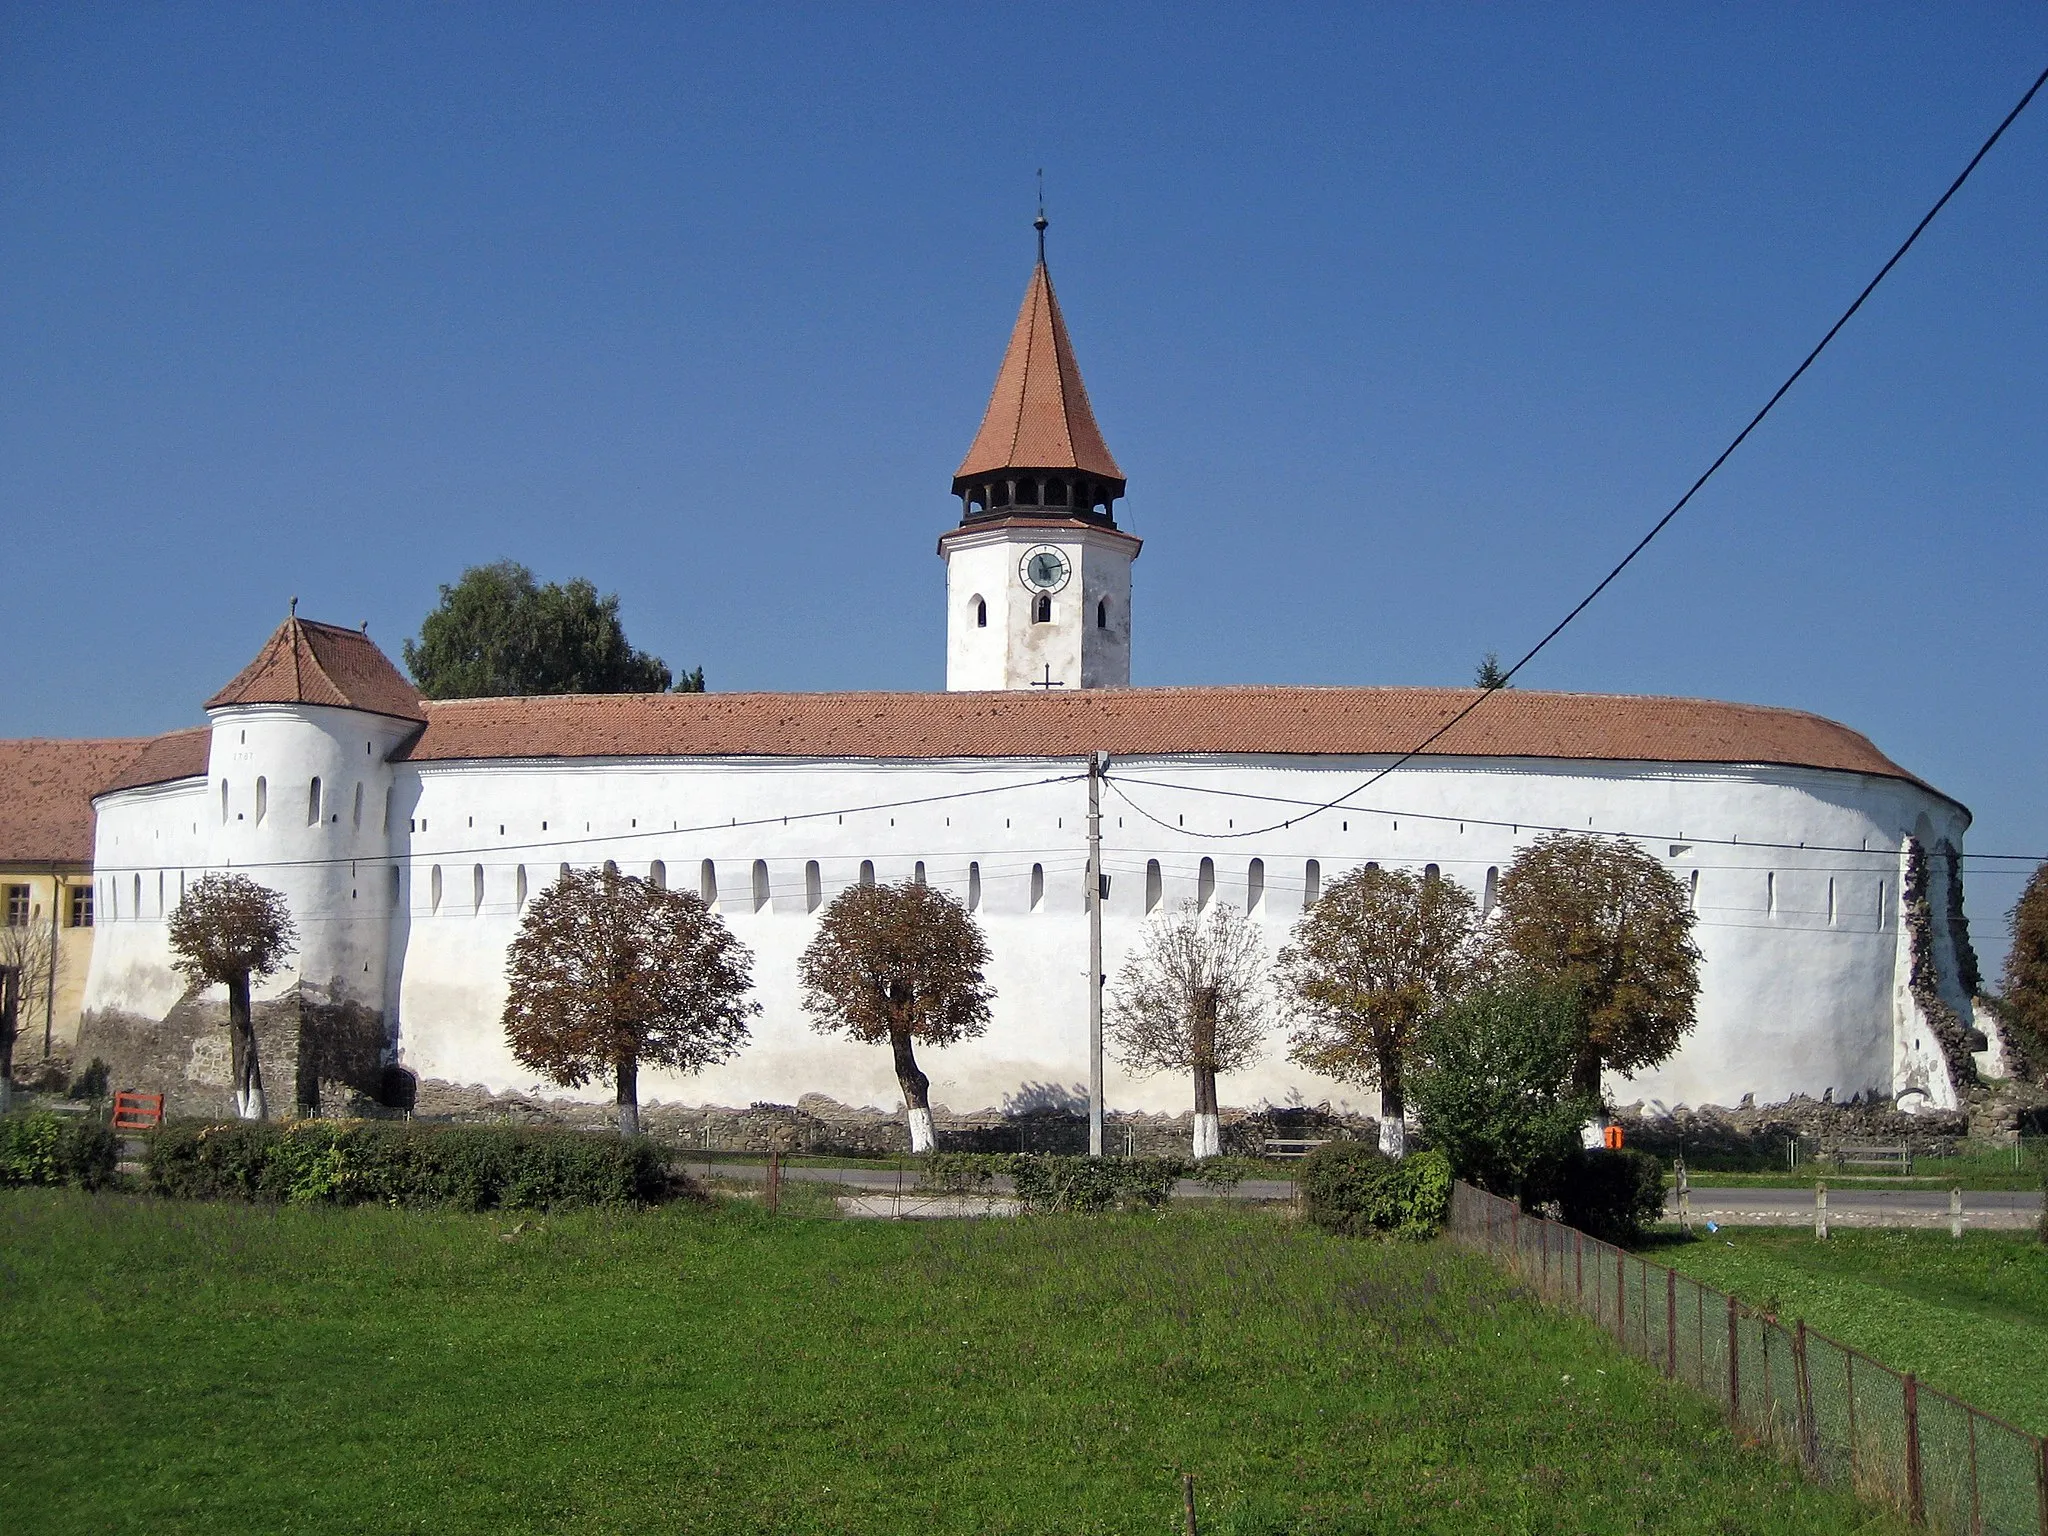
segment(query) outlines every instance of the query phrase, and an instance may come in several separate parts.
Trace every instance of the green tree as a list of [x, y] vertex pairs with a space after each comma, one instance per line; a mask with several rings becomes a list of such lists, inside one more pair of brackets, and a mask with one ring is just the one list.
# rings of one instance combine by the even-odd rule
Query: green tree
[[1582, 1019], [1574, 991], [1555, 984], [1522, 982], [1478, 987], [1425, 1022], [1420, 1033], [1420, 1060], [1413, 1078], [1413, 1093], [1425, 1138], [1448, 1157], [1458, 1176], [1501, 1195], [1521, 1197], [1550, 1190], [1580, 1145], [1580, 1126], [1599, 1107], [1598, 1097], [1573, 1091], [1571, 1083], [1579, 1057]]
[[950, 1045], [985, 1033], [993, 994], [983, 975], [990, 953], [978, 922], [956, 898], [912, 879], [896, 885], [850, 885], [824, 908], [817, 932], [798, 963], [804, 1006], [819, 1033], [842, 1033], [864, 1044], [888, 1043], [904, 1100], [914, 1153], [935, 1149], [926, 1075], [916, 1061], [915, 1044]]
[[1489, 650], [1484, 656], [1475, 674], [1474, 687], [1490, 691], [1512, 686], [1506, 672], [1501, 666], [1496, 652]]
[[[623, 634], [617, 594], [600, 596], [588, 579], [539, 585], [530, 569], [514, 561], [468, 568], [454, 586], [442, 585], [438, 607], [423, 620], [418, 641], [406, 640], [402, 653], [415, 682], [429, 699], [448, 699], [576, 693], [648, 693], [670, 691], [673, 678], [661, 658], [634, 649]], [[705, 692], [701, 666], [674, 682], [674, 692]]]
[[607, 866], [600, 870], [570, 870], [531, 903], [508, 953], [508, 996], [502, 1019], [515, 1059], [549, 1080], [571, 1088], [609, 1076], [614, 1084], [620, 1134], [635, 1135], [639, 1128], [638, 1074], [643, 1064], [689, 1074], [737, 1054], [748, 1036], [748, 1019], [760, 1009], [750, 997], [752, 955], [695, 894], [666, 890]]
[[208, 873], [193, 881], [168, 919], [168, 937], [175, 968], [200, 985], [222, 985], [227, 989], [233, 1089], [237, 1113], [242, 1119], [263, 1120], [267, 1111], [251, 1005], [252, 979], [273, 975], [296, 948], [297, 932], [284, 897], [238, 873]]
[[2017, 1029], [2024, 1038], [2014, 1041], [2018, 1051], [2037, 1072], [2048, 1068], [2048, 862], [2044, 862], [2030, 877], [2009, 916], [2012, 942], [2005, 961], [1998, 1009], [2002, 1022]]
[[1162, 1071], [1189, 1071], [1193, 1078], [1192, 1152], [1197, 1159], [1221, 1155], [1220, 1122], [1216, 1080], [1219, 1073], [1240, 1070], [1259, 1056], [1265, 1017], [1265, 951], [1258, 927], [1239, 910], [1219, 901], [1205, 910], [1191, 900], [1147, 923], [1142, 943], [1126, 959], [1111, 993], [1104, 1029], [1111, 1053], [1136, 1076]]
[[1668, 1059], [1695, 1023], [1700, 953], [1690, 937], [1695, 923], [1686, 887], [1651, 855], [1624, 839], [1555, 832], [1526, 847], [1502, 875], [1490, 936], [1510, 972], [1561, 986], [1578, 999], [1581, 1032], [1573, 1085], [1580, 1095], [1598, 1101], [1603, 1066], [1628, 1074]]
[[1471, 974], [1478, 903], [1457, 881], [1367, 865], [1334, 880], [1298, 920], [1277, 965], [1280, 988], [1296, 1010], [1289, 1057], [1310, 1070], [1348, 1084], [1378, 1088], [1381, 1101], [1380, 1149], [1398, 1157], [1404, 1150], [1405, 1068], [1419, 1023], [1458, 991]]

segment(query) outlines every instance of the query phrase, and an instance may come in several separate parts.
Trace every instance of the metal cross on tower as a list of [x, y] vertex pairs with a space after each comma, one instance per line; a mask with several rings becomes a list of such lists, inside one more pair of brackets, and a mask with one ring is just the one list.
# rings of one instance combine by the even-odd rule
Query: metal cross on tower
[[1034, 680], [1028, 686], [1037, 689], [1063, 688], [1063, 681], [1051, 679], [1049, 662], [1045, 666], [1045, 680]]

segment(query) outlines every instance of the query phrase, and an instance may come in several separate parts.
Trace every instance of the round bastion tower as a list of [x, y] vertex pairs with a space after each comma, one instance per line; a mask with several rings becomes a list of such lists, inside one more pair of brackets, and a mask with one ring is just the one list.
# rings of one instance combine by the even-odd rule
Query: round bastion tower
[[938, 541], [947, 569], [948, 691], [1120, 687], [1130, 682], [1131, 568], [1142, 542], [1116, 527], [1114, 505], [1125, 493], [1125, 480], [1095, 421], [1044, 259], [1045, 218], [1038, 218], [1039, 254], [979, 432], [953, 479], [952, 490], [962, 503], [962, 521]]
[[[284, 896], [298, 930], [297, 951], [282, 972], [261, 986], [257, 997], [278, 998], [296, 987], [303, 1023], [319, 1017], [317, 1055], [337, 1054], [349, 1060], [309, 1060], [306, 1045], [300, 1048], [300, 1102], [321, 1076], [351, 1080], [374, 1072], [383, 1046], [388, 954], [399, 871], [394, 855], [391, 754], [420, 728], [426, 715], [416, 692], [363, 632], [299, 620], [294, 611], [244, 671], [206, 703], [211, 732], [204, 817], [213, 824], [211, 867], [245, 874]], [[274, 1103], [290, 1090], [289, 1063], [267, 1063], [267, 1093]]]

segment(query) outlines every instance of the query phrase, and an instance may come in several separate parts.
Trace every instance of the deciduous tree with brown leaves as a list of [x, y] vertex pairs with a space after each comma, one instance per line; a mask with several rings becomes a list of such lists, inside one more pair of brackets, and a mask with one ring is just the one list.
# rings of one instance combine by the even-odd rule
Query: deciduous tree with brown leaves
[[1695, 923], [1686, 886], [1652, 855], [1624, 839], [1554, 832], [1520, 852], [1498, 882], [1498, 909], [1489, 935], [1509, 970], [1566, 988], [1580, 1006], [1583, 1022], [1572, 1090], [1598, 1100], [1603, 1067], [1627, 1074], [1665, 1061], [1695, 1024], [1700, 954], [1691, 937]]
[[2048, 1071], [2048, 863], [2043, 863], [2031, 875], [2009, 916], [2012, 941], [2005, 963], [1997, 1012], [2009, 1028], [2016, 1024], [2025, 1037], [2011, 1041], [2012, 1053], [2038, 1074]]
[[283, 895], [237, 873], [208, 873], [193, 881], [167, 920], [174, 967], [199, 984], [226, 987], [231, 1048], [231, 1074], [237, 1114], [243, 1119], [262, 1120], [267, 1112], [252, 1014], [251, 981], [275, 974], [297, 947], [297, 930]]
[[1339, 1082], [1379, 1089], [1381, 1104], [1380, 1148], [1394, 1157], [1405, 1152], [1406, 1069], [1421, 1021], [1458, 993], [1473, 970], [1477, 904], [1465, 887], [1440, 877], [1367, 865], [1334, 880], [1298, 920], [1277, 965], [1281, 990], [1297, 1011], [1288, 1054], [1296, 1063]]
[[549, 1081], [571, 1088], [608, 1078], [613, 1082], [620, 1134], [636, 1135], [639, 1128], [638, 1075], [643, 1064], [689, 1075], [739, 1052], [760, 1005], [750, 998], [752, 956], [704, 901], [692, 893], [667, 890], [607, 866], [602, 869], [569, 870], [532, 901], [508, 953], [508, 995], [502, 1019], [514, 1058]]
[[1260, 1053], [1266, 1017], [1266, 955], [1259, 929], [1234, 907], [1217, 902], [1204, 911], [1192, 900], [1146, 924], [1143, 941], [1125, 960], [1111, 993], [1104, 1031], [1112, 1054], [1131, 1072], [1142, 1077], [1160, 1071], [1191, 1071], [1194, 1082], [1193, 1155], [1198, 1159], [1221, 1154], [1216, 1077], [1249, 1065]]
[[889, 1044], [908, 1119], [914, 1153], [935, 1149], [927, 1076], [916, 1063], [915, 1044], [945, 1047], [985, 1032], [993, 992], [983, 976], [990, 954], [978, 922], [955, 897], [914, 880], [896, 884], [848, 886], [823, 910], [818, 931], [799, 962], [804, 1006], [819, 1033], [841, 1033], [864, 1044]]

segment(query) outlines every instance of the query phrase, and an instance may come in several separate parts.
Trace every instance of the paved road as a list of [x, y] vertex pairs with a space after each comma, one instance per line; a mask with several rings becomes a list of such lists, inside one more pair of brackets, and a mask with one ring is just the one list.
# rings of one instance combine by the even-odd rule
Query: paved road
[[[1873, 1189], [1834, 1185], [1828, 1191], [1829, 1224], [1847, 1227], [1915, 1226], [1944, 1227], [1949, 1221], [1949, 1192], [1944, 1189]], [[1694, 1186], [1689, 1199], [1695, 1225], [1710, 1219], [1722, 1225], [1807, 1226], [1814, 1221], [1814, 1196], [1811, 1189], [1727, 1188]], [[1962, 1202], [1967, 1227], [2023, 1227], [2033, 1225], [2042, 1211], [2041, 1193], [2021, 1191], [1963, 1191]], [[1667, 1198], [1667, 1217], [1677, 1219], [1676, 1196]]]

